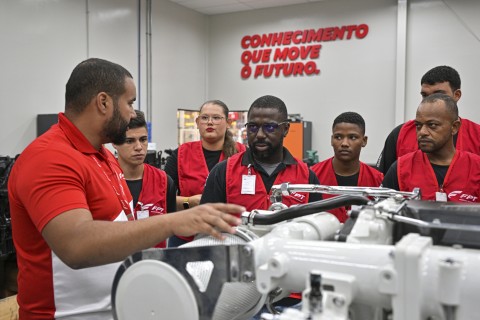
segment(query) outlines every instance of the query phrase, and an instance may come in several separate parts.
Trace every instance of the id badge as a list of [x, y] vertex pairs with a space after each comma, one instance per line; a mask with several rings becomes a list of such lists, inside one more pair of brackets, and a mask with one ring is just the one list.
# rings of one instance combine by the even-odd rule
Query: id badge
[[250, 194], [254, 195], [255, 193], [255, 189], [256, 175], [242, 175], [242, 179], [241, 194]]
[[441, 202], [447, 202], [447, 197], [446, 193], [442, 192], [437, 192], [435, 193], [436, 199], [436, 201]]
[[137, 219], [139, 220], [144, 219], [149, 217], [149, 211], [147, 210], [140, 210], [142, 211], [137, 211]]

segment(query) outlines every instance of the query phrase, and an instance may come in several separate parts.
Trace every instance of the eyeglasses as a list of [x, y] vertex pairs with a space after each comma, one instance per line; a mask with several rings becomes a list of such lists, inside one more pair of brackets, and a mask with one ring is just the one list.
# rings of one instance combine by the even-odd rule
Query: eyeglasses
[[202, 115], [198, 117], [198, 118], [200, 122], [201, 123], [205, 124], [209, 122], [211, 118], [211, 120], [213, 124], [218, 124], [226, 117], [216, 116], [212, 116]]
[[286, 121], [282, 121], [284, 122], [276, 123], [273, 122], [269, 123], [265, 123], [261, 125], [254, 123], [246, 123], [245, 126], [246, 127], [248, 132], [254, 134], [258, 133], [258, 132], [260, 128], [261, 127], [264, 133], [270, 134], [276, 131], [280, 125], [285, 124], [290, 122]]

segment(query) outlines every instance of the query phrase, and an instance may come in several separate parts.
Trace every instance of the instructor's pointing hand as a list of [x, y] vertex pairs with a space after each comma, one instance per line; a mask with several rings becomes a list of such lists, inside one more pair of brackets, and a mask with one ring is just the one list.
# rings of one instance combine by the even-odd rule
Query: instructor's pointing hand
[[246, 209], [239, 205], [219, 203], [209, 203], [207, 204], [203, 204], [190, 209], [177, 212], [166, 215], [171, 217], [170, 222], [173, 233], [178, 236], [191, 236], [200, 233], [207, 234], [219, 239], [223, 239], [221, 232], [235, 233], [235, 227], [241, 223], [240, 216]]

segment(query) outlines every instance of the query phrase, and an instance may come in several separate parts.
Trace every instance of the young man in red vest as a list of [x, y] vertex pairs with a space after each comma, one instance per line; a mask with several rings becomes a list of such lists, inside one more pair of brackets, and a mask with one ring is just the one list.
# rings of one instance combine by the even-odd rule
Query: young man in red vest
[[[387, 138], [383, 149], [376, 165], [385, 175], [389, 168], [400, 156], [418, 149], [416, 138], [416, 134], [414, 121], [411, 120], [394, 128]], [[425, 97], [434, 93], [441, 93], [449, 95], [457, 103], [461, 97], [461, 80], [457, 71], [449, 66], [437, 66], [426, 73], [421, 80], [421, 96]], [[480, 144], [477, 139], [480, 135], [480, 125], [465, 118], [459, 118], [461, 125], [459, 131], [453, 138], [453, 142], [457, 150], [468, 151], [480, 155]]]
[[453, 137], [461, 127], [461, 123], [458, 117], [458, 111], [455, 100], [448, 95], [436, 93], [423, 99], [417, 110], [415, 124], [419, 150], [407, 154], [401, 157], [391, 166], [382, 183], [383, 187], [391, 188], [401, 191], [413, 191], [415, 187], [420, 187], [422, 199], [427, 200], [463, 202], [480, 202], [480, 156], [472, 153], [456, 149], [453, 142]]
[[[317, 176], [323, 185], [336, 186], [352, 186], [379, 187], [383, 179], [383, 174], [379, 171], [360, 161], [360, 157], [361, 149], [367, 145], [368, 138], [365, 134], [365, 122], [362, 116], [355, 112], [344, 112], [335, 118], [332, 128], [331, 142], [334, 152], [334, 156], [312, 166], [311, 169]], [[346, 207], [334, 209], [329, 211], [337, 217], [340, 222], [344, 222], [348, 217]], [[329, 198], [335, 195], [323, 195], [324, 198]]]
[[[121, 167], [127, 184], [133, 199], [133, 206], [135, 219], [139, 220], [147, 218], [151, 216], [159, 215], [176, 211], [176, 189], [173, 180], [162, 170], [143, 162], [147, 154], [148, 140], [148, 134], [147, 125], [143, 111], [135, 110], [136, 114], [136, 118], [131, 119], [126, 135], [126, 139], [124, 143], [120, 144], [112, 144], [118, 154], [118, 160]], [[162, 241], [155, 247], [162, 248], [166, 248], [166, 241]]]

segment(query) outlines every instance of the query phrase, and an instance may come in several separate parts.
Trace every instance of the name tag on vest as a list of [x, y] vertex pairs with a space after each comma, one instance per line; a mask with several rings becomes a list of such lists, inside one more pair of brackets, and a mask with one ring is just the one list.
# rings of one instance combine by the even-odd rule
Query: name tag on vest
[[149, 217], [149, 211], [147, 210], [140, 210], [142, 211], [137, 211], [137, 219], [139, 220], [144, 219]]
[[435, 193], [436, 199], [436, 201], [441, 202], [447, 202], [447, 197], [446, 193], [442, 192], [437, 192]]
[[254, 175], [242, 175], [242, 181], [241, 194], [250, 194], [254, 195], [255, 193], [255, 188], [256, 176]]

